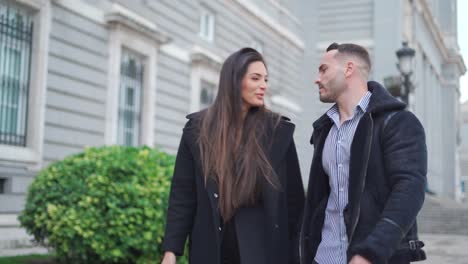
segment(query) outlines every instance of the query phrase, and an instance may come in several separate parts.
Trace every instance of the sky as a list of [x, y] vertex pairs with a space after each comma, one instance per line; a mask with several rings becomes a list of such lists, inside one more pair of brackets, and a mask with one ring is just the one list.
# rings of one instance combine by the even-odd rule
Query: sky
[[[458, 0], [457, 5], [457, 12], [458, 12], [457, 16], [458, 22], [457, 20], [458, 32], [458, 41], [461, 53], [468, 68], [468, 18], [467, 14], [468, 10], [468, 0]], [[468, 73], [465, 73], [460, 80], [461, 98], [460, 97], [461, 102], [468, 101]]]

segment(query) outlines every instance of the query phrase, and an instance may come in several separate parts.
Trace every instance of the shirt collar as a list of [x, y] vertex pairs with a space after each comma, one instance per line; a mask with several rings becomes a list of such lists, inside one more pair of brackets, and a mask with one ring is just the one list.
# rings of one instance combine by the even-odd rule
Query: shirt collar
[[[358, 111], [364, 113], [367, 111], [370, 100], [370, 98], [372, 94], [369, 90], [366, 93], [361, 99], [356, 107], [353, 116], [350, 118], [352, 119], [355, 117]], [[327, 112], [328, 117], [336, 124], [340, 124], [339, 119], [339, 113], [337, 104], [334, 104]]]

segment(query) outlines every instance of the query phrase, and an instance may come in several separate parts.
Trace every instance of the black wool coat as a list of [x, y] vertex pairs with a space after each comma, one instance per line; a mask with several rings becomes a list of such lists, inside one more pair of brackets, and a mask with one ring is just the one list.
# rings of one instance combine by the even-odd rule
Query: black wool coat
[[[368, 88], [372, 93], [367, 111], [359, 122], [351, 145], [350, 160], [348, 204], [343, 211], [348, 239], [348, 259], [357, 254], [363, 256], [374, 264], [396, 264], [425, 259], [425, 254], [417, 237], [416, 217], [423, 204], [425, 193], [427, 166], [427, 154], [424, 129], [418, 119], [410, 112], [404, 110], [405, 105], [393, 97], [378, 82], [368, 82]], [[301, 264], [312, 263], [321, 240], [326, 207], [330, 192], [329, 179], [322, 166], [322, 154], [326, 138], [332, 126], [332, 122], [327, 115], [324, 115], [313, 124], [314, 129], [311, 142], [314, 146], [314, 154], [312, 162], [302, 228], [300, 238]]]
[[[282, 118], [276, 129], [272, 129], [264, 136], [273, 139], [270, 149], [264, 149], [282, 188], [275, 188], [266, 182], [262, 183], [262, 208], [257, 210], [241, 209], [235, 213], [234, 219], [242, 264], [281, 264], [298, 262], [298, 238], [305, 197], [293, 135], [295, 126], [286, 118]], [[185, 240], [189, 238], [189, 263], [194, 264], [220, 264], [220, 253], [223, 230], [223, 226], [218, 207], [219, 194], [217, 184], [210, 179], [205, 185], [200, 158], [200, 154], [196, 138], [199, 128], [198, 124], [203, 112], [199, 112], [186, 116], [189, 120], [184, 129], [177, 155], [170, 195], [165, 234], [162, 247], [164, 251], [171, 251], [178, 255], [183, 255]]]

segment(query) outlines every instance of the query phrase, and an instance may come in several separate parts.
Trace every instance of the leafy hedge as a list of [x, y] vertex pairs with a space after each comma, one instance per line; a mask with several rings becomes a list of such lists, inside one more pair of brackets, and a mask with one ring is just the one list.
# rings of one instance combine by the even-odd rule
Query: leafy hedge
[[[88, 148], [82, 153], [68, 157], [61, 161], [54, 163], [39, 173], [30, 187], [25, 208], [19, 218], [22, 225], [39, 243], [55, 248], [57, 259], [66, 263], [158, 263], [161, 258], [161, 243], [164, 231], [171, 179], [175, 160], [174, 156], [146, 147], [138, 148], [111, 146], [112, 147]], [[186, 259], [181, 259], [177, 263], [186, 263]]]

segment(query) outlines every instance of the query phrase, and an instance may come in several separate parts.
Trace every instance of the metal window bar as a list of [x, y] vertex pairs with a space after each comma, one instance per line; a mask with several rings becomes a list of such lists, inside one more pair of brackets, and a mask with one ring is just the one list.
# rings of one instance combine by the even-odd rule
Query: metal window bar
[[141, 105], [142, 100], [144, 68], [143, 57], [138, 54], [126, 49], [122, 49], [121, 68], [119, 92], [118, 144], [129, 146], [137, 146], [140, 142]]
[[33, 33], [33, 22], [30, 14], [20, 8], [2, 2], [0, 5], [0, 144], [18, 146], [26, 146], [27, 130], [28, 106], [31, 58]]

